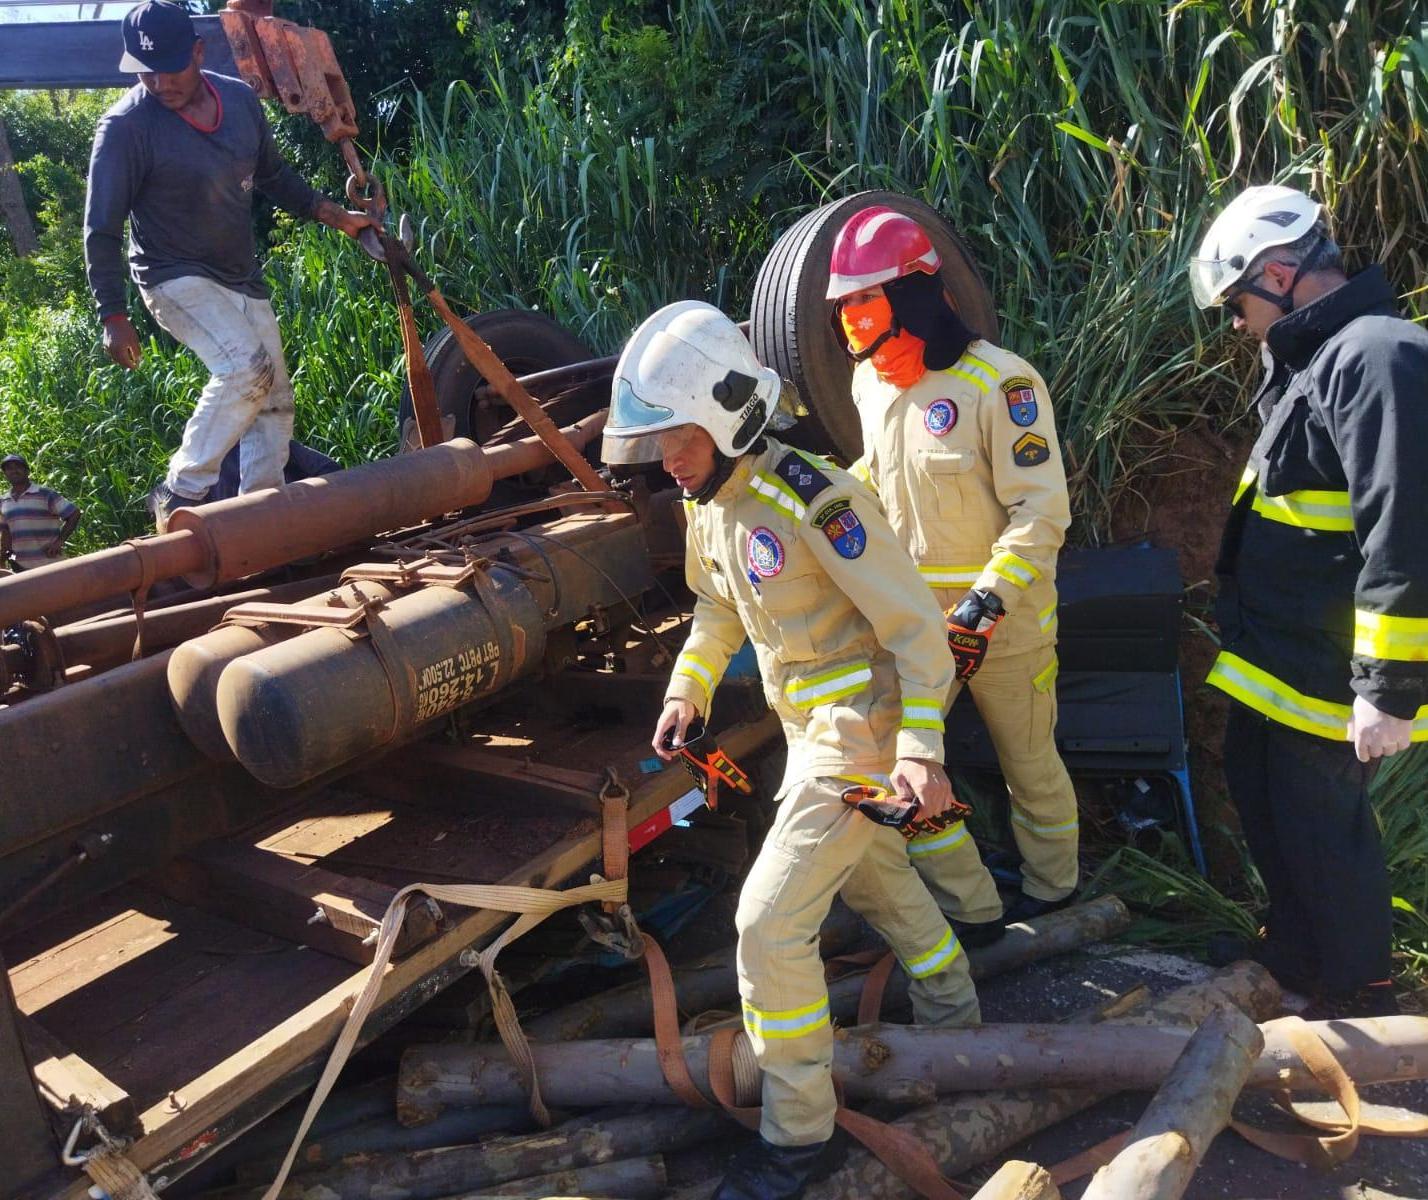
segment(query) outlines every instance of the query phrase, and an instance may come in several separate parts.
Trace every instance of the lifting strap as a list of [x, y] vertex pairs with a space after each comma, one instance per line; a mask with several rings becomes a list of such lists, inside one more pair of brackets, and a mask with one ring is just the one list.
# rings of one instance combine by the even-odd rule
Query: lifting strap
[[[559, 910], [590, 902], [620, 905], [627, 900], [628, 880], [619, 876], [564, 890], [502, 885], [460, 885], [417, 883], [401, 888], [389, 904], [380, 927], [372, 962], [360, 992], [356, 995], [274, 1182], [266, 1189], [261, 1200], [276, 1200], [289, 1175], [299, 1150], [315, 1118], [357, 1042], [364, 1023], [377, 1003], [385, 973], [403, 925], [408, 904], [413, 896], [424, 895], [445, 904], [520, 914], [515, 922], [474, 958], [491, 990], [493, 1011], [502, 1041], [527, 1082], [532, 1112], [543, 1125], [551, 1123], [541, 1099], [528, 1043], [518, 1021], [509, 993], [495, 969], [495, 960], [501, 949]], [[627, 838], [624, 799], [615, 796], [609, 804], [602, 801], [605, 846], [613, 842], [612, 826], [618, 823], [621, 843]]]

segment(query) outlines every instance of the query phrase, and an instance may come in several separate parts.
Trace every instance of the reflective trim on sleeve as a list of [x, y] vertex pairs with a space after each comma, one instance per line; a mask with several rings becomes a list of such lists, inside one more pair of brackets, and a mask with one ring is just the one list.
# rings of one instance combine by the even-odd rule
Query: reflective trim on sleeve
[[1233, 653], [1221, 651], [1207, 678], [1207, 683], [1218, 688], [1240, 702], [1269, 718], [1299, 731], [1339, 741], [1347, 740], [1347, 726], [1351, 713], [1349, 706], [1306, 696], [1269, 673]]
[[814, 677], [800, 680], [792, 680], [785, 686], [785, 694], [796, 707], [807, 708], [859, 693], [870, 684], [872, 677], [870, 664], [865, 661], [847, 665]]
[[682, 651], [677, 658], [672, 674], [676, 676], [682, 675], [693, 679], [703, 687], [706, 697], [711, 696], [717, 683], [718, 676], [712, 664], [698, 655], [688, 651]]
[[1037, 614], [1039, 627], [1043, 631], [1048, 631], [1056, 627], [1058, 622], [1057, 602], [1052, 603]]
[[1233, 497], [1232, 504], [1237, 504], [1245, 492], [1256, 481], [1256, 473], [1252, 466], [1246, 466], [1238, 483]]
[[965, 844], [970, 837], [964, 821], [960, 821], [943, 829], [931, 833], [919, 835], [908, 841], [907, 852], [913, 858], [937, 855], [947, 853]]
[[949, 925], [941, 938], [932, 949], [923, 954], [902, 962], [905, 971], [911, 978], [920, 979], [926, 978], [947, 967], [961, 954], [962, 948]]
[[849, 465], [848, 471], [853, 477], [875, 492], [876, 488], [872, 480], [871, 473], [866, 461], [861, 457]]
[[1059, 658], [1053, 657], [1052, 661], [1033, 677], [1032, 683], [1036, 690], [1043, 692], [1048, 691], [1054, 683], [1059, 673]]
[[1013, 806], [1010, 810], [1011, 819], [1013, 823], [1035, 834], [1053, 837], [1076, 833], [1079, 827], [1079, 820], [1075, 818], [1065, 822], [1050, 824], [1039, 824]]
[[982, 564], [949, 565], [945, 564], [919, 564], [918, 570], [923, 579], [932, 587], [972, 586], [981, 575], [983, 570]]
[[919, 697], [915, 698], [905, 697], [903, 701], [903, 712], [901, 728], [908, 729], [926, 729], [943, 732], [945, 728], [940, 704], [936, 699]]
[[1354, 527], [1348, 491], [1302, 490], [1271, 498], [1258, 491], [1251, 504], [1252, 509], [1266, 519], [1295, 527], [1330, 532], [1352, 532]]
[[1384, 660], [1420, 662], [1428, 660], [1428, 618], [1401, 617], [1355, 609], [1355, 627], [1354, 654]]
[[751, 479], [748, 490], [758, 499], [778, 511], [801, 522], [806, 512], [806, 507], [802, 500], [780, 480], [774, 476], [760, 472]]
[[745, 1029], [750, 1037], [766, 1040], [779, 1039], [789, 1039], [805, 1036], [828, 1025], [830, 1020], [828, 998], [826, 993], [823, 998], [813, 1004], [789, 1010], [760, 1010], [747, 1001], [743, 1001], [743, 1021]]
[[988, 565], [989, 569], [1018, 588], [1025, 589], [1042, 576], [1040, 570], [1027, 560], [1011, 552], [1004, 551], [995, 555]]

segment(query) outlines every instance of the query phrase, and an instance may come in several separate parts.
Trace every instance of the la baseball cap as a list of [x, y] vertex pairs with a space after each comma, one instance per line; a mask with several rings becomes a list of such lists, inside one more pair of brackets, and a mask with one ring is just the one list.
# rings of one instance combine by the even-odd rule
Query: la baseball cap
[[28, 467], [27, 460], [21, 455], [16, 453], [12, 453], [0, 458], [0, 468], [13, 462]]
[[168, 0], [149, 0], [132, 9], [122, 20], [124, 51], [118, 70], [128, 73], [172, 74], [183, 71], [191, 62], [193, 45], [198, 39], [190, 16], [185, 8]]

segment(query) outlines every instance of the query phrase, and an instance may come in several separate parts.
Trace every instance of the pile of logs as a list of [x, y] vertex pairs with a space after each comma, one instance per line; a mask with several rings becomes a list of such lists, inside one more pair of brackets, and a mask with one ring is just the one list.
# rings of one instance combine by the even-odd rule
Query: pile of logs
[[[736, 1022], [737, 983], [730, 958], [673, 972], [680, 1013], [687, 1021], [681, 1047], [693, 1083], [711, 1102], [708, 1108], [688, 1108], [668, 1085], [655, 1042], [648, 984], [635, 982], [526, 1019], [542, 1094], [557, 1119], [550, 1129], [533, 1129], [519, 1073], [497, 1041], [428, 1042], [405, 1047], [397, 1077], [337, 1094], [302, 1151], [280, 1200], [454, 1200], [480, 1196], [707, 1200], [730, 1151], [749, 1136], [719, 1110], [709, 1080], [712, 1027]], [[948, 1179], [993, 1162], [1025, 1138], [1122, 1090], [1152, 1091], [1154, 1098], [1117, 1153], [1107, 1150], [1084, 1195], [1092, 1200], [1160, 1200], [1181, 1195], [1211, 1140], [1224, 1128], [1242, 1088], [1316, 1092], [1320, 1083], [1296, 1050], [1298, 1036], [1273, 1019], [1281, 1010], [1279, 988], [1255, 964], [1241, 963], [1155, 999], [1139, 989], [1057, 1025], [1000, 1024], [962, 1031], [889, 1024], [852, 1026], [864, 975], [834, 977], [829, 989], [836, 1019], [835, 1066], [848, 1105], [866, 1109], [922, 1142]], [[1353, 1080], [1361, 1084], [1428, 1076], [1428, 1018], [1397, 1017], [1308, 1024]], [[1001, 942], [969, 953], [975, 976], [984, 979], [1121, 933], [1131, 920], [1120, 901], [1108, 896], [1011, 929]], [[808, 1200], [914, 1197], [916, 1193], [875, 1157], [855, 1145], [841, 1169], [809, 1190]], [[207, 1195], [217, 1200], [259, 1200], [285, 1150], [284, 1128], [274, 1127], [241, 1140], [235, 1183]], [[976, 1194], [978, 1200], [1043, 1200], [1061, 1195], [1051, 1173], [1034, 1163], [1006, 1162]], [[895, 972], [882, 1005], [885, 1018], [906, 1011], [906, 981]], [[853, 939], [846, 922], [827, 931], [823, 948], [847, 949]], [[757, 1076], [746, 1071], [740, 1103], [758, 1103]]]

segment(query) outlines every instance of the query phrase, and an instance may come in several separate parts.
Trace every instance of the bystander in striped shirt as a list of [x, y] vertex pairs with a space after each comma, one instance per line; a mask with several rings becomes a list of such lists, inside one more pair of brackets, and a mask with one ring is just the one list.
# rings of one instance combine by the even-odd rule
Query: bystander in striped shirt
[[8, 492], [0, 493], [0, 524], [8, 528], [13, 556], [22, 570], [55, 561], [45, 555], [45, 548], [60, 532], [66, 520], [78, 511], [76, 505], [52, 489], [32, 483], [18, 496]]

